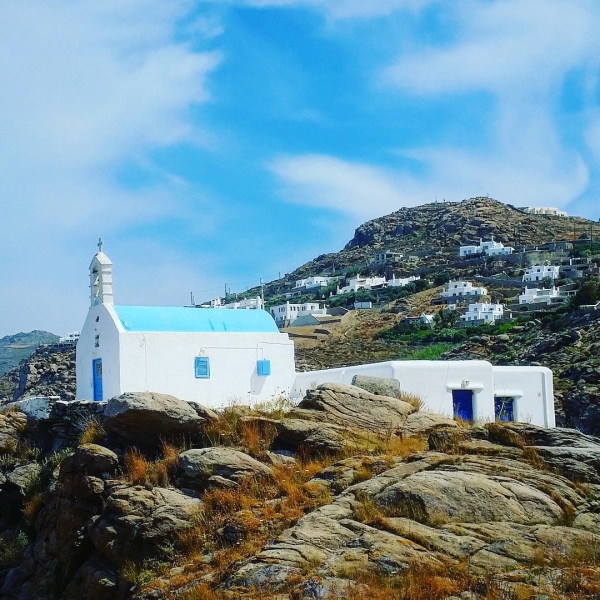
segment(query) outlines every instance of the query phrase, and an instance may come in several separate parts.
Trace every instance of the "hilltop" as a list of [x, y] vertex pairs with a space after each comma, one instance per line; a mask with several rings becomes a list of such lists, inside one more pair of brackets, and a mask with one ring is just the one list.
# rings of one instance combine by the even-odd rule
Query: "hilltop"
[[[376, 252], [385, 250], [423, 257], [435, 254], [436, 260], [449, 255], [457, 258], [457, 247], [478, 242], [479, 238], [489, 239], [493, 236], [495, 240], [514, 247], [538, 245], [553, 241], [575, 241], [593, 235], [593, 221], [579, 217], [564, 217], [529, 214], [511, 205], [486, 197], [479, 197], [452, 203], [437, 202], [409, 208], [404, 208], [385, 216], [365, 222], [356, 229], [353, 237], [340, 252], [323, 254], [292, 271], [284, 278], [286, 282], [313, 275], [332, 274], [332, 267], [337, 271], [353, 267], [362, 267], [364, 274], [368, 263]], [[401, 260], [397, 266], [407, 272], [412, 268], [407, 262]], [[426, 259], [424, 264], [432, 264]]]

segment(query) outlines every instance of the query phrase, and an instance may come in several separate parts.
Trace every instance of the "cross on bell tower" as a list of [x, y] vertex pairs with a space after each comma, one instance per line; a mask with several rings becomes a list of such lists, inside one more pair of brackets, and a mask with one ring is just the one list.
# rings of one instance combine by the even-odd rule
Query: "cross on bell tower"
[[112, 263], [108, 257], [102, 252], [103, 242], [100, 237], [98, 243], [98, 251], [93, 258], [89, 268], [90, 278], [90, 298], [91, 306], [102, 304], [113, 304], [113, 290]]

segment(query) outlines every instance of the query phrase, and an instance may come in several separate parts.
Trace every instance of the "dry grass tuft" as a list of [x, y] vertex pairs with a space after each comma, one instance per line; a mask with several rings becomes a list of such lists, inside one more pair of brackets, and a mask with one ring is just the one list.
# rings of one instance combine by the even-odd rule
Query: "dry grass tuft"
[[424, 399], [418, 395], [400, 390], [396, 393], [396, 397], [400, 400], [409, 404], [417, 411], [420, 411], [424, 409], [425, 405]]
[[87, 423], [79, 438], [79, 445], [90, 443], [93, 444], [99, 444], [106, 436], [106, 432], [101, 423], [96, 419], [92, 417]]
[[170, 483], [175, 473], [178, 464], [180, 449], [163, 440], [161, 443], [162, 447], [162, 458], [155, 461], [150, 461], [136, 448], [129, 449], [126, 453], [124, 459], [124, 475], [125, 479], [135, 485], [167, 487]]

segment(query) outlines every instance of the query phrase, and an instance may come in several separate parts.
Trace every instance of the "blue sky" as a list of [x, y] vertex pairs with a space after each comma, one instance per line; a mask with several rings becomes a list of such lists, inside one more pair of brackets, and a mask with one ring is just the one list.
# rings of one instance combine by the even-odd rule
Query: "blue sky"
[[219, 295], [227, 282], [235, 292], [277, 276], [322, 253], [341, 249], [361, 222], [409, 206], [446, 198], [451, 201], [484, 194], [518, 205], [555, 206], [592, 219], [600, 218], [600, 5], [594, 0], [158, 0], [3, 0], [0, 16], [0, 193], [1, 203], [0, 335], [38, 328], [60, 333], [81, 328], [87, 307], [87, 269], [100, 235], [114, 264], [116, 301], [125, 304], [185, 304], [193, 290], [198, 301]]

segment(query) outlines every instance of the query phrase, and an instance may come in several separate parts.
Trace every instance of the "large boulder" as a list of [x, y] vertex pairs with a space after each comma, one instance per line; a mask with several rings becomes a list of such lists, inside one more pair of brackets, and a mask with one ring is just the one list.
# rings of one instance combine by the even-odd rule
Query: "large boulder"
[[408, 403], [393, 397], [374, 394], [356, 386], [343, 384], [324, 384], [315, 389], [308, 390], [305, 397], [298, 406], [299, 409], [321, 411], [323, 420], [343, 426], [372, 431], [379, 433], [401, 429], [404, 425], [408, 416], [416, 411], [415, 407]]
[[126, 393], [108, 400], [104, 413], [105, 418], [104, 425], [107, 432], [118, 438], [142, 447], [154, 446], [161, 438], [195, 434], [206, 421], [217, 418], [215, 413], [209, 409], [199, 406], [195, 408], [189, 403], [169, 395], [150, 392], [141, 392], [137, 393]]
[[210, 447], [212, 448], [192, 449], [180, 454], [178, 474], [182, 485], [197, 490], [203, 490], [212, 485], [226, 487], [237, 485], [244, 477], [270, 477], [274, 474], [270, 468], [246, 454], [235, 449], [223, 447]]
[[122, 564], [128, 560], [136, 562], [161, 556], [165, 547], [172, 544], [177, 534], [191, 527], [193, 515], [200, 505], [199, 500], [183, 494], [177, 490], [162, 488], [147, 489], [142, 487], [120, 484], [111, 484], [108, 489], [108, 496], [101, 514], [91, 519], [87, 529], [91, 540], [100, 555], [114, 564]]

